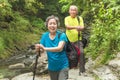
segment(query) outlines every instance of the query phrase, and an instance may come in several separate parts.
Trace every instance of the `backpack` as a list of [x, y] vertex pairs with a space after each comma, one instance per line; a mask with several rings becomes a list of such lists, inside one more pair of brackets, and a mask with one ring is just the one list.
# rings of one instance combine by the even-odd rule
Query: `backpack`
[[[68, 41], [65, 46], [64, 50], [65, 50], [68, 58], [69, 64], [69, 68], [71, 69], [77, 67], [78, 65], [79, 60], [80, 52], [79, 48], [73, 44], [68, 40]], [[60, 38], [60, 35], [63, 33], [59, 33], [58, 37]], [[68, 38], [67, 37], [67, 39], [68, 39]]]
[[75, 67], [77, 67], [79, 61], [80, 51], [78, 48], [79, 47], [77, 47], [73, 44], [68, 41], [68, 43], [66, 45], [66, 51], [69, 62], [69, 68], [71, 69]]

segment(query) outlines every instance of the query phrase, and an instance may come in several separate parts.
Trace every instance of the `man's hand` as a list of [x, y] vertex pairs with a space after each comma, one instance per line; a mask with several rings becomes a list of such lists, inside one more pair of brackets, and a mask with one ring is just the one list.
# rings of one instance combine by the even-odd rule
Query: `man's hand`
[[84, 27], [78, 26], [76, 27], [77, 31], [81, 31], [85, 28]]

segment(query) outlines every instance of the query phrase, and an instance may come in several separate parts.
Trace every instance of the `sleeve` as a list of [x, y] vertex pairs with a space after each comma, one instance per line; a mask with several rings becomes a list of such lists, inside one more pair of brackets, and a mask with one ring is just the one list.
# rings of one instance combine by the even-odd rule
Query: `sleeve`
[[65, 33], [62, 33], [60, 38], [60, 42], [61, 41], [67, 42], [67, 40], [68, 42], [67, 37]]
[[67, 24], [68, 26], [68, 21], [67, 16], [64, 20], [65, 27]]

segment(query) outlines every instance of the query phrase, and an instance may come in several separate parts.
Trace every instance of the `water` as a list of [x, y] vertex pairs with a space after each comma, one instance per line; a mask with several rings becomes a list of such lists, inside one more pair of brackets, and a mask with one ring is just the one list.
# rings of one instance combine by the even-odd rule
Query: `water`
[[[6, 78], [10, 79], [20, 74], [26, 73], [27, 72], [31, 72], [32, 71], [30, 67], [29, 68], [30, 63], [31, 65], [35, 57], [36, 56], [32, 55], [26, 57], [26, 55], [25, 54], [21, 54], [16, 56], [11, 57], [8, 59], [4, 60], [0, 60], [0, 80], [2, 78]], [[11, 65], [13, 65], [17, 63], [24, 63], [26, 67], [25, 68], [17, 69], [9, 69], [8, 67]]]

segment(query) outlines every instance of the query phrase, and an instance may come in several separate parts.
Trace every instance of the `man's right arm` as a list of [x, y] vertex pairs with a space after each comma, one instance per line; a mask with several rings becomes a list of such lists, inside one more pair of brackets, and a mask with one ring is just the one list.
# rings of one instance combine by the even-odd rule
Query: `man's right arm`
[[84, 28], [84, 26], [70, 26], [68, 22], [67, 18], [65, 18], [65, 25], [66, 29], [70, 30], [75, 29], [79, 31], [82, 31]]
[[70, 30], [75, 29], [77, 28], [74, 26], [70, 26], [66, 17], [65, 20], [64, 19], [66, 29]]

